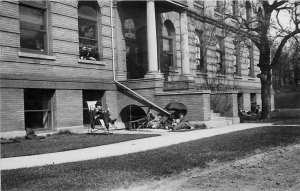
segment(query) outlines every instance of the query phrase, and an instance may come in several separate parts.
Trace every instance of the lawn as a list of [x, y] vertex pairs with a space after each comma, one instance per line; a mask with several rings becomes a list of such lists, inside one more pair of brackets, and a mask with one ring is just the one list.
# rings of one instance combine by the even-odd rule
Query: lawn
[[16, 138], [11, 141], [10, 139], [11, 143], [1, 144], [1, 157], [3, 158], [21, 156], [40, 154], [56, 152], [84, 148], [95, 146], [99, 146], [104, 145], [121, 142], [137, 139], [145, 138], [155, 136], [159, 136], [154, 134], [108, 134], [110, 135], [102, 134], [78, 134], [72, 133], [68, 132], [63, 132], [56, 134], [48, 136], [42, 139], [33, 139], [29, 140], [24, 138]]
[[166, 177], [194, 168], [205, 168], [212, 161], [224, 162], [238, 159], [276, 147], [291, 145], [300, 143], [300, 126], [273, 126], [271, 127], [263, 127], [235, 132], [216, 136], [153, 150], [137, 153], [88, 161], [64, 164], [41, 167], [3, 171], [1, 172], [2, 180], [1, 190], [6, 190], [88, 190], [111, 190], [115, 188], [121, 187], [125, 188], [134, 183], [146, 180], [158, 180], [162, 177]]
[[293, 92], [277, 93], [274, 95], [275, 103], [275, 108], [278, 109], [293, 109], [300, 108], [300, 92], [298, 91]]

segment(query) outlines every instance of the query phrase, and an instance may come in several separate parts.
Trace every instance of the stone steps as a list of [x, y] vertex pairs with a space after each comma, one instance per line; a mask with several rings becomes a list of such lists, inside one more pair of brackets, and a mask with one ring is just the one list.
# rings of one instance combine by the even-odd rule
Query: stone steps
[[210, 121], [206, 121], [204, 122], [207, 128], [215, 128], [227, 126], [233, 124], [231, 119], [229, 117], [229, 119], [225, 117], [221, 117], [220, 114], [221, 113], [217, 113], [212, 110], [211, 111], [211, 119]]

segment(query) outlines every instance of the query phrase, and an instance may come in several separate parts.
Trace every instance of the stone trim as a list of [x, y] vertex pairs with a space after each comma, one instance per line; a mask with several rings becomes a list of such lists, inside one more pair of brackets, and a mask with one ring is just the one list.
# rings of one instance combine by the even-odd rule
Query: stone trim
[[39, 59], [52, 60], [56, 60], [56, 56], [53, 56], [41, 54], [30, 53], [22, 52], [18, 52], [18, 56], [20, 57], [35, 58]]

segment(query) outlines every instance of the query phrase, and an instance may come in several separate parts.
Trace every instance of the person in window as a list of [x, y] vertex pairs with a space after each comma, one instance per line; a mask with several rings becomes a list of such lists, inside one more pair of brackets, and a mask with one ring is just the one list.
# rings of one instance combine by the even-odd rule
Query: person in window
[[111, 114], [109, 110], [109, 108], [106, 108], [102, 107], [102, 106], [101, 102], [98, 101], [95, 105], [95, 110], [96, 114], [95, 116], [95, 120], [98, 121], [101, 119], [103, 119], [105, 126], [107, 129], [108, 131], [109, 129], [109, 124], [111, 123], [113, 126], [116, 120], [116, 117], [115, 119], [111, 119]]
[[82, 59], [86, 60], [87, 59], [88, 51], [87, 46], [83, 45], [84, 46], [80, 47], [80, 59]]
[[86, 59], [89, 60], [93, 60], [94, 61], [99, 60], [99, 55], [96, 49], [97, 48], [88, 47], [87, 52]]

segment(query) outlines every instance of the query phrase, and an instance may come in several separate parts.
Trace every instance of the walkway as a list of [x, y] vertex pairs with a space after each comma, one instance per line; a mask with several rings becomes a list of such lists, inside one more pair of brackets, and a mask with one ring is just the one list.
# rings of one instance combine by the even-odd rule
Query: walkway
[[[247, 124], [240, 124], [211, 129], [204, 129], [191, 131], [181, 132], [169, 132], [161, 133], [161, 136], [147, 138], [106, 145], [75, 150], [60, 152], [28, 156], [19, 157], [5, 158], [0, 159], [0, 170], [6, 170], [24, 168], [57, 164], [81, 161], [109, 157], [150, 150], [171, 145], [190, 141], [213, 136], [232, 132], [242, 130], [259, 127], [265, 126], [269, 126], [272, 124], [266, 124], [251, 123]], [[122, 133], [117, 131], [114, 133]], [[136, 133], [142, 133], [141, 131]]]

